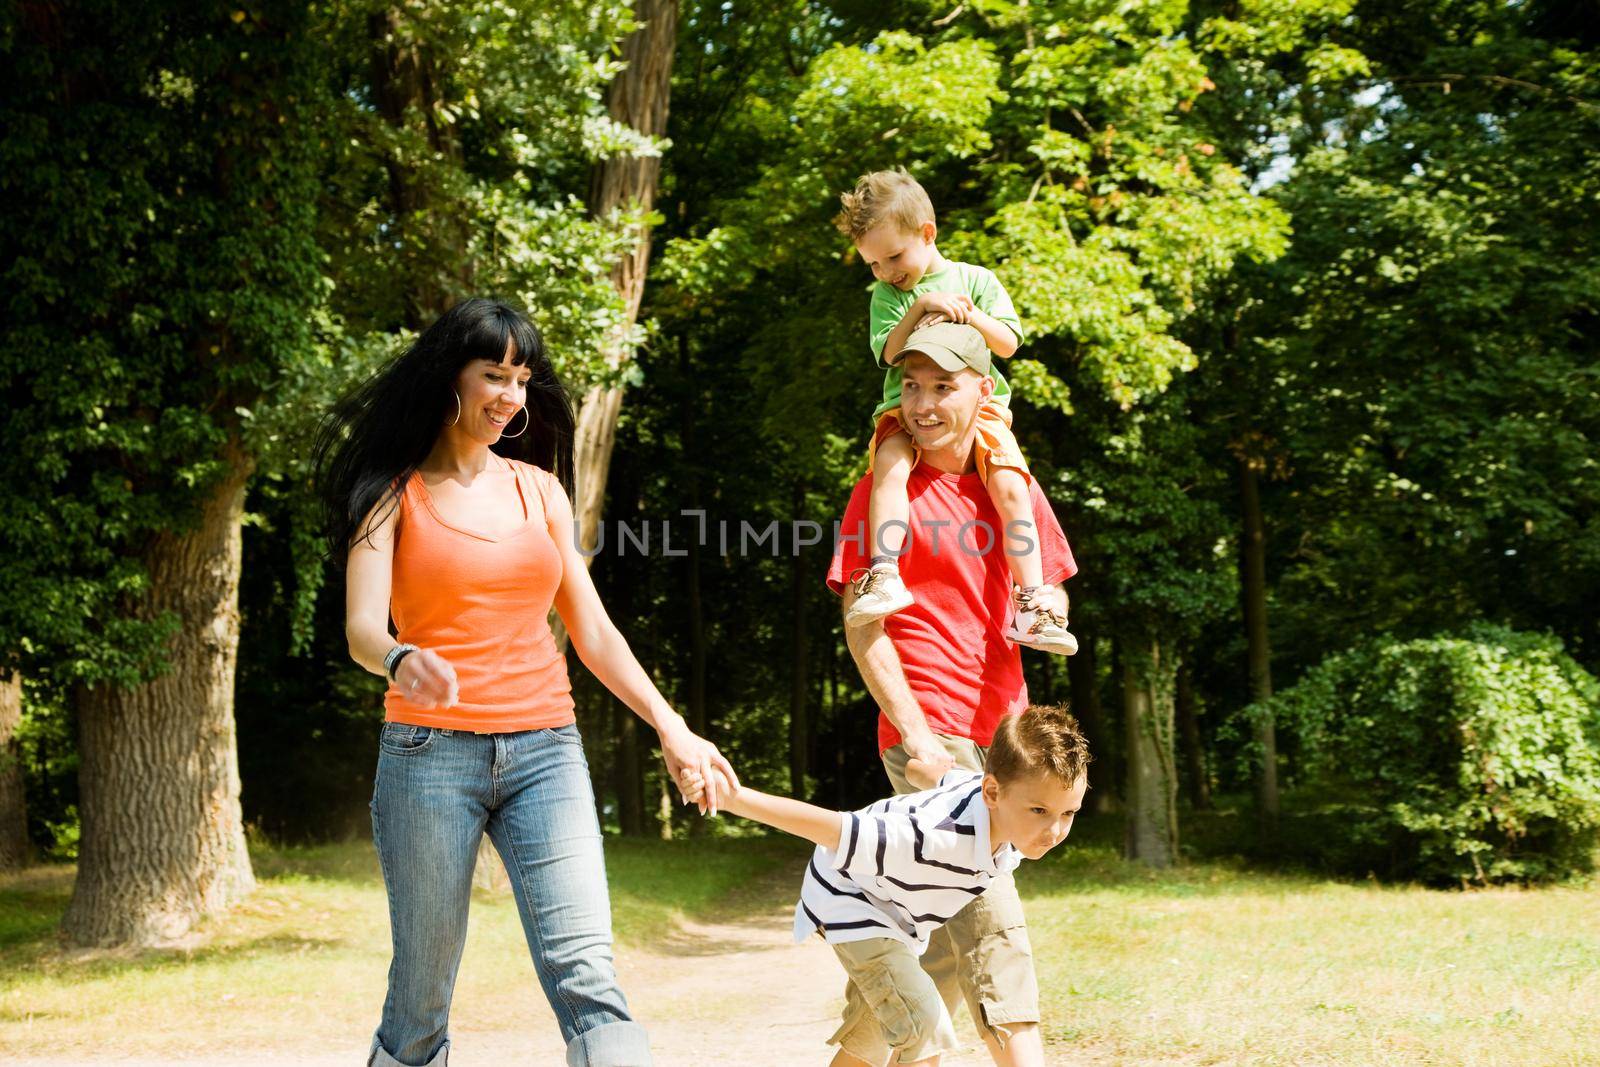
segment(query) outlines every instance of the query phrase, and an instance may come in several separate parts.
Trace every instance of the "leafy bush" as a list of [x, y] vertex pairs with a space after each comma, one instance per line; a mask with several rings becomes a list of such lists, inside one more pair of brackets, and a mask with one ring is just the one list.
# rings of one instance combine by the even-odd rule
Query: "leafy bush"
[[1434, 881], [1473, 883], [1543, 880], [1591, 870], [1600, 838], [1600, 684], [1564, 652], [1556, 638], [1483, 625], [1461, 635], [1410, 641], [1374, 639], [1326, 659], [1294, 686], [1252, 712], [1273, 715], [1301, 741], [1301, 775], [1319, 803], [1313, 820], [1318, 851], [1336, 865]]

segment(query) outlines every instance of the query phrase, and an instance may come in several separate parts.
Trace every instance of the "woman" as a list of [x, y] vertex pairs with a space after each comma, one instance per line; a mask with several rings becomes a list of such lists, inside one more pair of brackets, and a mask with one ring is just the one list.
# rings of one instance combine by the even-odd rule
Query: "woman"
[[553, 604], [579, 657], [601, 682], [656, 731], [673, 781], [687, 768], [714, 782], [713, 768], [735, 778], [715, 746], [693, 734], [662, 698], [607, 615], [575, 544], [570, 499], [572, 409], [531, 322], [504, 304], [474, 298], [449, 310], [399, 359], [334, 409], [317, 440], [319, 483], [335, 554], [347, 562], [347, 639], [355, 662], [390, 679], [372, 808], [374, 833], [389, 899], [394, 952], [386, 1001], [368, 1065], [443, 1065], [448, 1053], [448, 1011], [465, 936], [474, 862], [485, 830], [505, 861], [539, 978], [568, 1044], [568, 1064], [636, 1067], [650, 1062], [645, 1032], [631, 1017], [614, 972], [601, 840], [563, 657], [546, 621]]

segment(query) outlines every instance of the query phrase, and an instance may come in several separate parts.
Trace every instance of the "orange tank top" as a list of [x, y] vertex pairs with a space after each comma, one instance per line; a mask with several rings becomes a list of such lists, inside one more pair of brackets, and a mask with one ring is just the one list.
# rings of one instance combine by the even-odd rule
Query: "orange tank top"
[[408, 480], [401, 498], [394, 553], [390, 611], [398, 631], [398, 640], [435, 651], [453, 665], [459, 684], [459, 702], [451, 708], [424, 708], [414, 705], [392, 684], [385, 696], [386, 719], [392, 722], [483, 733], [541, 729], [574, 723], [575, 717], [565, 659], [557, 648], [547, 618], [563, 574], [563, 562], [548, 528], [544, 498], [550, 475], [536, 467], [492, 454], [490, 462], [512, 468], [525, 522], [508, 534], [495, 538], [447, 524], [438, 513], [419, 473]]

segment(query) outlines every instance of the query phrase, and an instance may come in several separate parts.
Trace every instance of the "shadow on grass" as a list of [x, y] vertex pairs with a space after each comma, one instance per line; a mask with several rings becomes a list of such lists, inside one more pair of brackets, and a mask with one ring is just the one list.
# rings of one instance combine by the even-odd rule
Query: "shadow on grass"
[[722, 839], [708, 838], [669, 842], [620, 838], [607, 839], [606, 850], [614, 925], [618, 941], [657, 949], [680, 932], [680, 921], [764, 924], [782, 901], [793, 902], [809, 846], [788, 837], [747, 837]]
[[70, 897], [75, 868], [69, 865], [51, 865], [31, 868], [24, 872], [0, 880], [0, 974], [9, 973], [46, 951], [54, 950], [58, 944], [57, 929]]
[[[217, 960], [260, 955], [286, 955], [337, 947], [346, 939], [291, 930], [276, 931], [252, 937], [230, 938], [225, 932], [213, 931], [210, 940], [198, 944], [130, 950], [76, 950], [63, 945], [59, 925], [70, 899], [76, 868], [69, 863], [36, 866], [0, 881], [0, 986], [28, 971], [37, 976], [70, 972], [75, 979], [102, 978], [135, 971], [143, 973]], [[252, 858], [259, 880], [264, 882], [333, 879], [358, 883], [377, 881], [375, 867], [371, 874], [364, 873], [360, 847], [339, 845], [313, 849], [257, 850]]]
[[370, 839], [355, 838], [343, 841], [312, 845], [280, 845], [253, 841], [250, 848], [252, 865], [258, 880], [318, 880], [347, 883], [353, 885], [376, 885], [381, 883], [381, 869]]

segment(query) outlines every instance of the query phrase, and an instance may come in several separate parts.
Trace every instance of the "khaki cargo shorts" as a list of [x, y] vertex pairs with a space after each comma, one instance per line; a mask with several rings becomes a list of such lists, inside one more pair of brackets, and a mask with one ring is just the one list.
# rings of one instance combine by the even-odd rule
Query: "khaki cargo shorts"
[[921, 967], [916, 952], [904, 942], [886, 937], [830, 944], [849, 977], [842, 1025], [828, 1042], [877, 1067], [887, 1063], [891, 1051], [899, 1051], [901, 1061], [916, 1061], [960, 1047], [948, 1010], [934, 982]]

